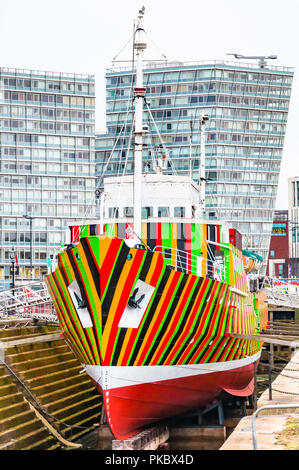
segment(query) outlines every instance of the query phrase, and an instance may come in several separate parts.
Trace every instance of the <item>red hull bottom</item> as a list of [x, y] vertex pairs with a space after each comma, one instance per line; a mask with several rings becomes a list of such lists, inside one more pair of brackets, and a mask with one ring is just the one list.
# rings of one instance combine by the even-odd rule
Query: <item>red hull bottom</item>
[[254, 386], [253, 379], [254, 363], [236, 369], [202, 374], [151, 383], [145, 383], [106, 390], [102, 390], [99, 384], [94, 384], [103, 396], [106, 418], [112, 432], [117, 439], [123, 440], [135, 435], [145, 427], [172, 416], [180, 415], [195, 409], [206, 406], [212, 402], [223, 390], [233, 395], [242, 396], [252, 395]]

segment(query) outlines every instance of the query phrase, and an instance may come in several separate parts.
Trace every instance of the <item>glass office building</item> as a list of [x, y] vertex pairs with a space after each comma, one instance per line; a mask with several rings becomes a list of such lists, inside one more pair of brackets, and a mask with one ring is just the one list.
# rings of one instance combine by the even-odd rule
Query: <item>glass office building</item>
[[10, 273], [11, 261], [14, 257], [12, 249], [18, 254], [19, 270], [16, 280], [41, 279], [58, 247], [63, 243], [64, 231], [70, 220], [83, 217], [87, 211], [90, 217], [94, 214], [95, 162], [95, 97], [94, 76], [0, 68], [0, 150], [1, 154], [0, 183], [0, 287], [8, 287], [11, 277]]
[[[293, 77], [293, 68], [268, 65], [264, 68], [248, 63], [214, 61], [203, 63], [150, 63], [145, 66], [144, 81], [147, 91], [144, 119], [149, 131], [146, 137], [143, 156], [145, 171], [153, 171], [153, 161], [161, 152], [160, 140], [151, 117], [151, 113], [163, 138], [171, 161], [166, 171], [173, 171], [179, 174], [191, 174], [195, 181], [199, 176], [200, 150], [200, 128], [199, 119], [202, 113], [208, 114], [209, 120], [206, 125], [206, 216], [227, 220], [243, 233], [243, 246], [257, 251], [264, 256], [266, 265], [272, 226], [272, 220], [276, 197]], [[132, 128], [133, 111], [132, 92], [134, 77], [130, 68], [108, 70], [106, 76], [106, 134], [98, 134], [96, 140], [96, 173], [100, 183], [102, 173], [106, 168], [106, 176], [133, 172], [132, 150], [134, 143]]]

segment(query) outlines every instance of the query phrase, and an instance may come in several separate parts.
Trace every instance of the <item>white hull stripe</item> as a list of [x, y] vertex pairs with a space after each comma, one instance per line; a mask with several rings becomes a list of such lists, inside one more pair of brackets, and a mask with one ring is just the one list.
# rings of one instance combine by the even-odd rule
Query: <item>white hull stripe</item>
[[261, 350], [257, 354], [239, 360], [223, 362], [186, 365], [162, 366], [111, 366], [83, 365], [84, 369], [93, 380], [100, 385], [103, 390], [109, 390], [114, 388], [125, 387], [139, 384], [170, 380], [210, 373], [227, 371], [246, 366], [254, 362], [260, 358]]

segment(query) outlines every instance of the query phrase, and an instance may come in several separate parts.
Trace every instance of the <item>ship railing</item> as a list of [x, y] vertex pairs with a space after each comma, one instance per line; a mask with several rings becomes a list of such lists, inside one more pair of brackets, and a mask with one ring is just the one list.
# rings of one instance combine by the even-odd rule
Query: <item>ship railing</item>
[[170, 261], [169, 265], [173, 266], [174, 268], [187, 274], [194, 274], [198, 276], [202, 276], [207, 277], [221, 281], [225, 280], [226, 271], [224, 266], [216, 261], [213, 261], [207, 258], [199, 256], [183, 250], [168, 247], [160, 245], [158, 245], [152, 250], [161, 253], [166, 261]]

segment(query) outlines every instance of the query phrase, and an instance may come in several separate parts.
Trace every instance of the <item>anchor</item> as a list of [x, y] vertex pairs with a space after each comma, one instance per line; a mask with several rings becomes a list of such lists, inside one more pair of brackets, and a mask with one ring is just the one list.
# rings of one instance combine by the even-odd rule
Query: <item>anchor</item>
[[79, 299], [81, 298], [75, 293], [77, 292], [74, 292], [75, 297], [77, 301], [78, 307], [80, 309], [86, 308], [86, 305], [83, 299]]
[[139, 299], [137, 301], [135, 298], [139, 289], [140, 288], [136, 288], [133, 292], [132, 296], [130, 297], [128, 301], [128, 305], [132, 308], [141, 308], [139, 304], [141, 303], [145, 296], [145, 294], [141, 295]]

